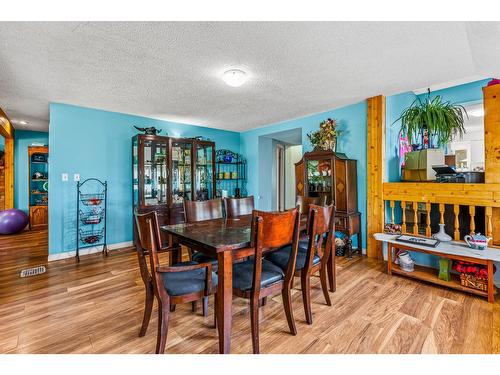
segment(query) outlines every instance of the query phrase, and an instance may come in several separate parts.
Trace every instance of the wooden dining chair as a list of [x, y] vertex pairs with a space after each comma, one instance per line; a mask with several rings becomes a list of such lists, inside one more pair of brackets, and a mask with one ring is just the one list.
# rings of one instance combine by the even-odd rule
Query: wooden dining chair
[[[260, 300], [281, 290], [285, 313], [290, 331], [295, 336], [297, 332], [293, 316], [291, 300], [291, 291], [295, 268], [295, 260], [298, 249], [299, 221], [298, 208], [295, 209], [283, 212], [267, 212], [254, 210], [252, 215], [251, 236], [251, 247], [255, 251], [253, 257], [242, 262], [233, 264], [233, 294], [239, 297], [250, 299], [251, 329], [253, 352], [259, 354], [259, 326], [258, 313]], [[263, 252], [281, 248], [286, 245], [291, 245], [292, 250], [287, 269], [283, 270], [269, 261], [263, 258]]]
[[[137, 228], [141, 262], [146, 262], [146, 255], [149, 254], [152, 285], [152, 291], [146, 301], [146, 308], [141, 329], [140, 336], [145, 334], [153, 306], [153, 295], [158, 299], [158, 327], [156, 353], [164, 353], [165, 349], [168, 330], [170, 307], [173, 304], [192, 302], [208, 296], [212, 293], [216, 294], [218, 280], [217, 275], [213, 272], [211, 263], [197, 263], [192, 261], [178, 263], [172, 266], [160, 266], [158, 252], [161, 247], [161, 238], [156, 211], [143, 214], [135, 214]], [[217, 306], [214, 305], [214, 322], [216, 327], [217, 317]], [[217, 298], [214, 298], [216, 304]]]
[[[222, 203], [220, 198], [203, 201], [192, 201], [184, 200], [185, 223], [191, 223], [208, 220], [219, 219], [223, 218]], [[216, 258], [195, 249], [189, 248], [189, 255], [191, 260], [200, 263], [204, 263], [211, 262], [213, 271], [217, 273], [218, 267], [218, 263]], [[203, 304], [202, 308], [204, 317], [207, 315], [208, 303], [208, 298], [203, 298]]]
[[252, 196], [242, 198], [224, 198], [224, 205], [226, 216], [226, 218], [232, 218], [245, 215], [251, 215], [254, 208], [254, 197]]
[[[294, 275], [301, 278], [301, 286], [306, 320], [308, 324], [312, 324], [311, 295], [310, 279], [313, 274], [319, 271], [320, 276], [321, 286], [327, 305], [331, 307], [331, 301], [328, 290], [328, 285], [327, 274], [330, 257], [332, 257], [333, 276], [334, 278], [335, 260], [335, 252], [333, 248], [333, 238], [335, 230], [334, 206], [320, 206], [311, 204], [309, 207], [309, 213], [307, 227], [308, 241], [299, 241]], [[287, 245], [279, 250], [271, 253], [265, 258], [278, 266], [283, 270], [286, 270], [289, 264], [289, 259], [293, 253], [291, 245]]]
[[303, 215], [307, 216], [309, 212], [309, 206], [312, 204], [319, 205], [323, 205], [324, 203], [324, 197], [309, 197], [305, 196], [297, 195], [296, 200], [296, 206], [300, 206], [300, 214]]

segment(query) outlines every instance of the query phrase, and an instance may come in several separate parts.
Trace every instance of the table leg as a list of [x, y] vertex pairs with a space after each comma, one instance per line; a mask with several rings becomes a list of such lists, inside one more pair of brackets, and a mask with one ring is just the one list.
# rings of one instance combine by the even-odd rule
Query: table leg
[[219, 298], [218, 307], [219, 350], [220, 354], [229, 354], [230, 352], [231, 333], [232, 323], [232, 294], [233, 290], [232, 285], [232, 253], [228, 251], [218, 253], [218, 300]]
[[494, 301], [494, 279], [493, 266], [493, 262], [492, 260], [488, 260], [487, 266], [488, 280], [488, 302], [493, 303]]
[[173, 250], [169, 252], [169, 265], [173, 265], [182, 262], [182, 249], [176, 236], [172, 236], [171, 245], [173, 249]]
[[362, 255], [362, 238], [361, 229], [357, 234], [358, 251], [358, 254], [361, 255]]

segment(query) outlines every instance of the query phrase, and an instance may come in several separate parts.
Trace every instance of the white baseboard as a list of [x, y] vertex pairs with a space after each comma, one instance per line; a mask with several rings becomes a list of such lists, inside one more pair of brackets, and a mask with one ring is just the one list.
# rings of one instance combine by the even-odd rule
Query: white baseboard
[[[49, 262], [54, 261], [71, 258], [76, 256], [76, 250], [72, 250], [74, 251], [69, 251], [55, 254], [51, 254], [47, 257]], [[107, 245], [107, 249], [111, 251], [133, 246], [133, 241], [125, 241], [127, 242], [116, 243]], [[102, 245], [98, 246], [81, 249], [79, 252], [80, 256], [96, 253], [102, 252]]]

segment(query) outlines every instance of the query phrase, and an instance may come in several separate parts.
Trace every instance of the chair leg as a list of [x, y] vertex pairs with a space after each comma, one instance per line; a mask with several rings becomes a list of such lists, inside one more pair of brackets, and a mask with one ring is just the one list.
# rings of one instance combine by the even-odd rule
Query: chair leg
[[197, 301], [192, 301], [192, 312], [195, 312], [197, 307]]
[[163, 354], [165, 351], [167, 337], [168, 331], [169, 315], [169, 311], [168, 306], [161, 306], [160, 304], [158, 311], [159, 315], [158, 316], [158, 330], [157, 339], [156, 354]]
[[154, 300], [154, 295], [151, 284], [146, 288], [145, 305], [143, 319], [141, 327], [139, 334], [139, 337], [143, 337], [146, 333], [149, 323], [151, 316]]
[[170, 312], [174, 312], [176, 308], [176, 305], [174, 304], [170, 304]]
[[320, 270], [320, 274], [321, 286], [326, 302], [327, 306], [332, 306], [332, 305], [328, 289], [327, 272], [326, 267], [321, 267]]
[[291, 302], [291, 290], [287, 288], [286, 288], [282, 290], [282, 297], [285, 313], [290, 331], [292, 335], [296, 335], [297, 334], [297, 330], [295, 324]]
[[259, 315], [258, 317], [259, 311], [259, 299], [251, 299], [250, 305], [251, 325], [252, 345], [254, 354], [259, 354]]
[[336, 282], [335, 261], [335, 254], [333, 254], [333, 249], [331, 253], [330, 252], [330, 257], [327, 262], [327, 267], [330, 290], [330, 292], [335, 292], [336, 290]]
[[301, 286], [303, 299], [303, 303], [304, 307], [306, 320], [308, 324], [312, 324], [312, 313], [311, 309], [310, 288], [310, 275], [308, 274], [302, 274], [301, 277]]
[[263, 297], [260, 301], [259, 305], [261, 306], [259, 307], [265, 306], [267, 303], [267, 297]]
[[208, 296], [204, 296], [202, 299], [202, 304], [203, 302], [202, 308], [202, 312], [204, 317], [207, 317], [208, 315]]
[[214, 329], [218, 328], [217, 327], [218, 313], [218, 300], [216, 292], [214, 295]]

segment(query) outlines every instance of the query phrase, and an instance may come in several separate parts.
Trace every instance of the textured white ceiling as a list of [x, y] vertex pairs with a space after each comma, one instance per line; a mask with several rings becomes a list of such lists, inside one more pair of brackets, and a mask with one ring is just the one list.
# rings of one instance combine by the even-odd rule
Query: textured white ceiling
[[[0, 22], [0, 105], [12, 119], [28, 119], [29, 126], [16, 125], [17, 128], [48, 129], [49, 102], [60, 102], [219, 128], [241, 131], [354, 103], [377, 94], [391, 94], [451, 81], [500, 75], [500, 23], [441, 22], [399, 23], [369, 22], [67, 22], [24, 22], [18, 23]], [[243, 68], [251, 75], [250, 81], [239, 89], [226, 86], [220, 78], [221, 73], [232, 66]]]

